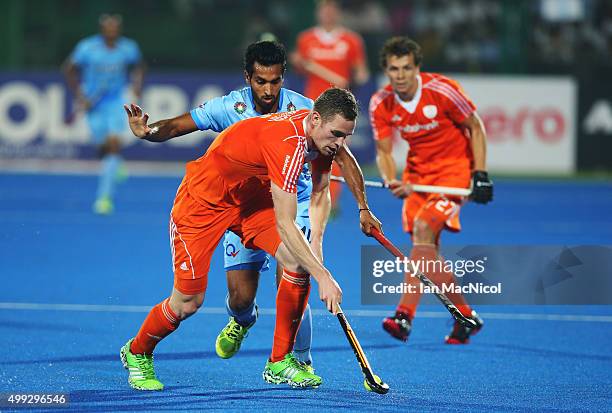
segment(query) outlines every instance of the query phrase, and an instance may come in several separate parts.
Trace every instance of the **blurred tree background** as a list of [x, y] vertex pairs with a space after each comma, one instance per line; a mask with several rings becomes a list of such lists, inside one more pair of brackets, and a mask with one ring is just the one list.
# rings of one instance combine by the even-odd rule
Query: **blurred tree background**
[[[612, 0], [350, 0], [343, 2], [345, 25], [362, 34], [366, 42], [370, 68], [377, 69], [377, 51], [386, 37], [399, 34], [411, 36], [422, 44], [425, 54], [425, 65], [428, 70], [476, 73], [564, 73], [580, 74], [598, 67], [609, 71], [612, 52]], [[314, 24], [314, 2], [310, 0], [291, 2], [279, 0], [110, 0], [97, 1], [73, 0], [0, 0], [3, 12], [0, 16], [0, 34], [2, 41], [0, 56], [0, 70], [55, 70], [68, 55], [79, 39], [97, 32], [97, 18], [102, 13], [121, 13], [124, 18], [124, 34], [139, 42], [149, 67], [156, 70], [172, 69], [220, 71], [235, 68], [240, 64], [244, 47], [264, 33], [272, 33], [291, 49], [298, 32]]]

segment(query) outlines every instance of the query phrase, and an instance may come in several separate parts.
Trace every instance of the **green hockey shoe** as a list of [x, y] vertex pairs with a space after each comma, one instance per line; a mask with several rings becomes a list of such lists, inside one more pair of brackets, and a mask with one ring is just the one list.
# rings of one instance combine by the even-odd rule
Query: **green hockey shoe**
[[264, 380], [269, 383], [276, 384], [286, 383], [293, 387], [308, 388], [316, 388], [322, 384], [322, 378], [311, 372], [296, 360], [292, 353], [285, 355], [284, 359], [277, 362], [268, 361], [262, 375]]
[[153, 359], [153, 355], [141, 354], [132, 354], [130, 350], [130, 345], [134, 339], [130, 339], [120, 350], [120, 357], [124, 368], [128, 370], [129, 374], [128, 381], [131, 387], [138, 390], [151, 391], [159, 391], [163, 390], [164, 386], [157, 378], [154, 371]]
[[111, 199], [107, 197], [102, 197], [98, 199], [94, 203], [93, 207], [93, 211], [97, 214], [102, 215], [108, 215], [112, 213], [114, 208], [114, 207], [113, 203]]
[[235, 321], [234, 317], [230, 317], [229, 321], [219, 334], [216, 339], [215, 347], [217, 355], [221, 358], [226, 359], [233, 357], [239, 350], [243, 340], [247, 337], [249, 329], [253, 326], [255, 322], [251, 323], [249, 326], [245, 327], [239, 324]]

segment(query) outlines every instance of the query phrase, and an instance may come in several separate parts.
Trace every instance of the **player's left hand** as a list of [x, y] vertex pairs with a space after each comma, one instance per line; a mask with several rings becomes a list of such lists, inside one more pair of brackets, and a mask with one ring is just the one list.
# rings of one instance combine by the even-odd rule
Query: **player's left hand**
[[371, 232], [373, 228], [377, 229], [378, 231], [382, 233], [382, 225], [380, 221], [376, 217], [369, 209], [363, 209], [359, 211], [359, 215], [360, 225], [362, 232], [366, 235], [372, 237]]
[[140, 138], [144, 138], [154, 131], [147, 125], [149, 117], [148, 113], [143, 113], [142, 109], [136, 104], [133, 103], [129, 105], [124, 105], [124, 108], [128, 117], [128, 122], [131, 130], [136, 137]]
[[390, 190], [394, 196], [401, 199], [405, 198], [412, 192], [410, 184], [404, 184], [400, 181], [394, 179], [387, 182]]
[[488, 176], [488, 173], [485, 171], [474, 171], [473, 176], [473, 184], [472, 193], [470, 199], [476, 203], [485, 204], [492, 201], [493, 197], [493, 183]]

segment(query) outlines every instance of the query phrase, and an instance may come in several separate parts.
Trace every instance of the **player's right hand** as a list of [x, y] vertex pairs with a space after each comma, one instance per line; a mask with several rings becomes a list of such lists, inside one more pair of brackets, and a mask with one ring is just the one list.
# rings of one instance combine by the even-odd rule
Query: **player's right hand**
[[395, 197], [402, 199], [407, 197], [412, 192], [410, 184], [405, 184], [395, 179], [386, 182], [390, 190]]
[[363, 233], [371, 238], [372, 229], [376, 229], [382, 233], [382, 224], [372, 212], [368, 209], [360, 209], [359, 212], [360, 227]]
[[320, 298], [325, 304], [327, 309], [334, 315], [337, 315], [339, 311], [339, 306], [342, 301], [342, 291], [338, 284], [335, 280], [330, 274], [321, 278], [318, 285]]
[[147, 124], [149, 117], [148, 113], [143, 113], [142, 109], [137, 105], [133, 103], [129, 105], [124, 105], [124, 108], [127, 114], [130, 128], [134, 135], [140, 138], [143, 138], [152, 133], [152, 129], [146, 125]]

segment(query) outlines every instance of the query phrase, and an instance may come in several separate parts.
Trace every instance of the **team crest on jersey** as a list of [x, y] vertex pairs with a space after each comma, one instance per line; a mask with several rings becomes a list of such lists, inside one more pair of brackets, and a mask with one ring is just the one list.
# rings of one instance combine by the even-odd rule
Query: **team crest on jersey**
[[428, 105], [424, 107], [423, 108], [423, 113], [426, 117], [430, 119], [434, 119], [436, 117], [437, 113], [437, 107], [434, 105]]
[[291, 102], [289, 102], [286, 108], [286, 109], [288, 112], [292, 112], [297, 110], [296, 106]]
[[246, 111], [247, 107], [245, 103], [243, 102], [236, 102], [234, 106], [234, 110], [240, 115], [244, 113]]

